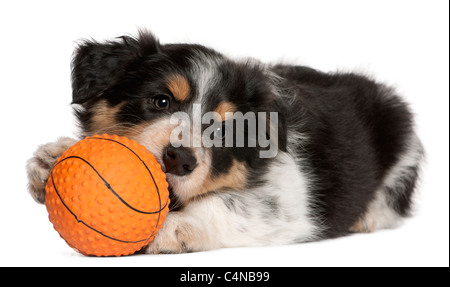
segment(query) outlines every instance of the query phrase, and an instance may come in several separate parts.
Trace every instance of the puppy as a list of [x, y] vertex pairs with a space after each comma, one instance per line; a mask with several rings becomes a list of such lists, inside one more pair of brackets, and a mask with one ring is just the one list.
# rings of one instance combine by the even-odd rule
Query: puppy
[[[337, 237], [354, 232], [368, 232], [396, 226], [411, 213], [413, 195], [423, 154], [423, 148], [413, 129], [413, 117], [408, 107], [393, 89], [360, 75], [349, 73], [324, 73], [304, 66], [267, 65], [254, 60], [235, 61], [213, 50], [200, 45], [184, 44], [162, 44], [149, 32], [141, 31], [136, 38], [125, 36], [107, 42], [83, 41], [75, 51], [72, 66], [72, 81], [74, 112], [81, 128], [81, 137], [105, 133], [133, 138], [153, 153], [167, 175], [172, 201], [166, 222], [153, 242], [144, 249], [148, 253], [179, 253], [228, 247], [290, 244]], [[45, 199], [44, 187], [50, 171], [57, 158], [77, 140], [62, 137], [58, 141], [40, 146], [28, 163], [29, 191], [36, 201], [43, 203]], [[211, 112], [212, 116], [205, 121], [203, 117]], [[174, 132], [182, 126], [182, 132]]]

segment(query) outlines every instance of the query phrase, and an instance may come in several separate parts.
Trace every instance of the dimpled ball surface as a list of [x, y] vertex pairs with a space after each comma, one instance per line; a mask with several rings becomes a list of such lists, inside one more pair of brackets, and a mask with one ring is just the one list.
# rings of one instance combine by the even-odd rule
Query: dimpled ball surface
[[120, 256], [134, 253], [149, 243], [161, 228], [169, 209], [169, 198], [168, 185], [165, 174], [156, 160], [145, 148], [134, 141], [124, 137], [105, 135], [97, 135], [83, 139], [69, 149], [57, 160], [46, 185], [46, 205], [49, 215], [49, 219], [62, 238], [73, 248], [85, 255], [104, 256]]

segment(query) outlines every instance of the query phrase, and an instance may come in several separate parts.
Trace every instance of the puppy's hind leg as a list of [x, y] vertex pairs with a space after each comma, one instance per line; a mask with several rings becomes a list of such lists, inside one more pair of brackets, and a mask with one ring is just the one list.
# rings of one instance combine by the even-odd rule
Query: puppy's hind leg
[[413, 135], [409, 146], [397, 162], [391, 169], [385, 178], [381, 188], [377, 190], [374, 198], [363, 217], [356, 222], [351, 229], [352, 232], [372, 232], [379, 229], [393, 228], [397, 226], [401, 223], [402, 219], [410, 215], [413, 203], [413, 197], [419, 173], [420, 165], [424, 157], [423, 147], [417, 137]]

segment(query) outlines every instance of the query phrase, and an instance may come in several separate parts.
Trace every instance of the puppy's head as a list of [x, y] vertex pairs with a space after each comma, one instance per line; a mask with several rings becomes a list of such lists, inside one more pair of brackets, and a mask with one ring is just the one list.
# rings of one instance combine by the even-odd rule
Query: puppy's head
[[[283, 106], [276, 95], [272, 77], [265, 67], [255, 61], [239, 63], [230, 60], [215, 51], [199, 45], [175, 44], [161, 45], [153, 35], [142, 31], [137, 38], [123, 37], [107, 42], [84, 41], [76, 50], [72, 65], [73, 105], [84, 136], [105, 133], [123, 135], [136, 140], [154, 154], [166, 173], [172, 192], [181, 204], [209, 192], [221, 192], [231, 190], [241, 190], [258, 183], [270, 159], [261, 158], [260, 153], [266, 146], [252, 144], [253, 129], [259, 130], [262, 125], [267, 136], [270, 130], [277, 129], [276, 149], [286, 150], [286, 132]], [[267, 119], [251, 127], [252, 115], [257, 119], [263, 113], [277, 112], [278, 122], [275, 126]], [[236, 112], [244, 117], [239, 127], [234, 116]], [[245, 138], [240, 141], [238, 133]]]

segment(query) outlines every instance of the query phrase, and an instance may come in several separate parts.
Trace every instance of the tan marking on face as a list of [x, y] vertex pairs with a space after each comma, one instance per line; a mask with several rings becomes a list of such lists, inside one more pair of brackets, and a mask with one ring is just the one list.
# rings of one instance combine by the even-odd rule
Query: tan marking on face
[[212, 178], [211, 166], [209, 161], [210, 157], [206, 154], [204, 157], [190, 175], [184, 177], [174, 176], [170, 174], [167, 174], [167, 179], [172, 186], [174, 192], [182, 203], [184, 205], [191, 201], [192, 199], [197, 198], [212, 191], [219, 192], [226, 192], [232, 190], [241, 190], [245, 188], [247, 184], [247, 170], [244, 164], [234, 159], [233, 164], [228, 172], [217, 177]]
[[144, 123], [131, 126], [121, 123], [117, 122], [116, 118], [118, 113], [125, 103], [121, 103], [117, 105], [112, 107], [108, 104], [106, 100], [102, 100], [95, 104], [92, 109], [93, 115], [89, 124], [89, 131], [86, 136], [98, 134], [113, 134], [121, 136], [129, 137], [133, 137], [141, 133], [144, 128], [148, 126], [148, 123]]
[[204, 182], [202, 186], [202, 194], [210, 191], [218, 191], [226, 189], [236, 190], [240, 190], [246, 187], [247, 181], [247, 169], [245, 165], [241, 162], [234, 160], [232, 166], [229, 171], [225, 174], [218, 177], [212, 178], [211, 173]]
[[99, 134], [106, 133], [115, 134], [120, 131], [123, 126], [119, 125], [116, 120], [117, 115], [124, 103], [121, 103], [117, 105], [112, 107], [108, 104], [106, 100], [101, 100], [92, 107], [91, 110], [94, 113], [89, 124], [89, 134]]
[[168, 88], [171, 92], [175, 99], [179, 101], [184, 101], [189, 97], [190, 91], [190, 87], [188, 82], [186, 78], [178, 74], [177, 75], [171, 76], [168, 81]]
[[237, 108], [233, 103], [225, 101], [223, 102], [222, 102], [216, 107], [214, 111], [220, 115], [222, 121], [224, 121], [228, 118], [226, 118], [226, 113], [229, 112], [233, 113], [237, 111]]

